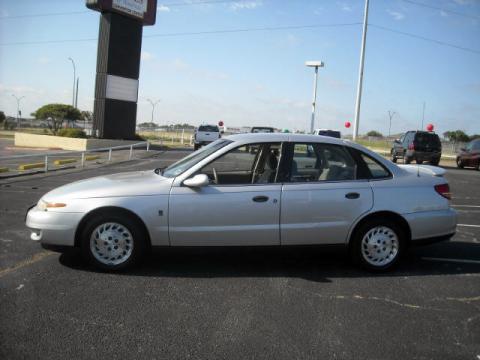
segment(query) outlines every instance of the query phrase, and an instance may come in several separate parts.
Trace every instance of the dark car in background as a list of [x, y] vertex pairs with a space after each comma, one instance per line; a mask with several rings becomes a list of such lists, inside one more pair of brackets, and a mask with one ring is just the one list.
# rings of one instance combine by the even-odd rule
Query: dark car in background
[[403, 159], [406, 164], [411, 163], [414, 159], [419, 165], [424, 162], [428, 162], [432, 165], [438, 166], [441, 157], [442, 147], [439, 137], [436, 133], [424, 131], [407, 131], [401, 138], [394, 141], [391, 151], [391, 160], [395, 163], [399, 159]]
[[480, 171], [480, 139], [476, 139], [468, 143], [465, 148], [461, 148], [459, 153], [456, 159], [457, 167], [460, 168], [468, 167], [472, 167]]
[[272, 127], [252, 127], [250, 132], [253, 133], [274, 133], [275, 131], [276, 130]]
[[341, 138], [341, 132], [337, 130], [323, 129], [315, 129], [313, 134], [316, 135], [326, 136], [336, 138]]

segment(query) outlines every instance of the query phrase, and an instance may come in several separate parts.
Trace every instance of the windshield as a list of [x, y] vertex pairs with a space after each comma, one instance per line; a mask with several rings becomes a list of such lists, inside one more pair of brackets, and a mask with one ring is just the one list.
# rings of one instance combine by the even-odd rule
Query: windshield
[[156, 170], [156, 172], [165, 177], [170, 178], [175, 177], [181, 174], [199, 162], [218, 150], [233, 142], [230, 140], [220, 139], [214, 142], [213, 142], [197, 151], [196, 151], [184, 158], [168, 167], [161, 172]]
[[266, 128], [255, 127], [251, 129], [252, 134], [253, 133], [272, 133], [275, 131], [273, 130], [275, 129], [266, 127]]
[[219, 132], [219, 130], [217, 126], [211, 125], [201, 125], [198, 129], [198, 131], [205, 132]]

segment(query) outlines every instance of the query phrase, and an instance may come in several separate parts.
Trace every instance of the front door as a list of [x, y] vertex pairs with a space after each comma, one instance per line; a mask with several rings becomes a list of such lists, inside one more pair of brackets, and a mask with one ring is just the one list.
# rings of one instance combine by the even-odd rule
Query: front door
[[342, 244], [346, 242], [349, 230], [354, 221], [373, 206], [373, 197], [371, 188], [367, 180], [357, 180], [357, 164], [349, 152], [343, 146], [330, 144], [307, 144], [295, 143], [290, 146], [289, 152], [291, 165], [286, 177], [282, 192], [281, 229], [281, 245], [329, 244]]
[[277, 182], [277, 173], [280, 150], [280, 144], [264, 143], [238, 147], [216, 159], [201, 169], [198, 173], [206, 174], [212, 180], [209, 185], [199, 188], [192, 188], [182, 185], [173, 187], [170, 194], [169, 211], [169, 234], [171, 246], [220, 246], [253, 245], [279, 245], [279, 225], [281, 184]]

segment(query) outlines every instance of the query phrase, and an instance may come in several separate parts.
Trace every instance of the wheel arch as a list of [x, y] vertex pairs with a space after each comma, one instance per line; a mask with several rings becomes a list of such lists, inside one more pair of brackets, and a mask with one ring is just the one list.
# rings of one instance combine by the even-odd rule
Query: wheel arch
[[402, 227], [407, 237], [407, 244], [409, 244], [411, 240], [412, 235], [410, 226], [408, 222], [404, 217], [397, 213], [391, 211], [385, 210], [380, 210], [382, 211], [377, 211], [366, 214], [358, 220], [352, 228], [349, 234], [348, 239], [347, 245], [350, 245], [355, 234], [359, 227], [369, 221], [373, 219], [379, 218], [387, 219], [393, 221]]
[[116, 206], [103, 206], [92, 210], [83, 216], [78, 225], [75, 232], [74, 243], [74, 247], [80, 247], [81, 241], [81, 234], [82, 230], [86, 223], [96, 215], [101, 214], [105, 212], [118, 214], [132, 218], [142, 227], [144, 231], [146, 236], [147, 246], [151, 248], [151, 240], [149, 231], [141, 217], [134, 212], [125, 208]]

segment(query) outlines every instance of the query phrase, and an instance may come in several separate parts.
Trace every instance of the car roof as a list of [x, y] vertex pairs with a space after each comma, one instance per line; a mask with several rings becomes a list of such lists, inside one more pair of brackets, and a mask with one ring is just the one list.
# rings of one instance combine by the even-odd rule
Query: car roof
[[245, 133], [241, 134], [237, 134], [224, 137], [232, 141], [245, 143], [252, 142], [302, 142], [313, 143], [317, 142], [322, 143], [326, 143], [342, 145], [346, 144], [351, 145], [351, 143], [345, 140], [319, 135], [283, 133]]

